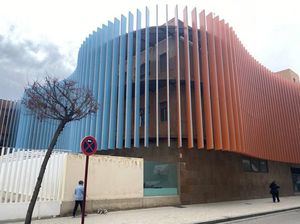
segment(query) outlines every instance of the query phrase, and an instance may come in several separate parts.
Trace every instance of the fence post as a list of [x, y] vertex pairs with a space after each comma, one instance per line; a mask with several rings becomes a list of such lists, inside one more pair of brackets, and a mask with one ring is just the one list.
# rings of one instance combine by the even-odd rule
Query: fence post
[[28, 169], [28, 165], [29, 159], [28, 159], [30, 155], [30, 150], [28, 149], [26, 150], [27, 154], [26, 152], [26, 158], [24, 162], [25, 162], [24, 173], [23, 177], [22, 178], [23, 181], [20, 183], [23, 183], [23, 187], [22, 192], [21, 202], [23, 202], [23, 199], [25, 203], [27, 201], [27, 197], [26, 193], [27, 193], [28, 184], [26, 184], [26, 178]]
[[[23, 148], [20, 153], [20, 155], [21, 161], [19, 161], [20, 165], [20, 170], [18, 169], [19, 173], [18, 171], [16, 186], [15, 189], [16, 195], [17, 193], [15, 202], [19, 202], [21, 198], [22, 195], [20, 191], [21, 191], [21, 186], [22, 184], [21, 179], [24, 174], [23, 173], [23, 169], [25, 157], [25, 151]], [[20, 199], [19, 197], [20, 194]]]
[[[13, 147], [12, 152], [13, 153], [9, 153], [6, 155], [8, 159], [7, 162], [6, 167], [7, 165], [7, 178], [4, 179], [5, 188], [4, 191], [5, 189], [5, 198], [4, 202], [7, 203], [8, 197], [8, 193], [10, 192], [8, 192], [11, 181], [12, 177], [11, 179], [11, 174], [13, 167], [12, 168], [13, 164], [13, 158], [15, 153], [15, 149]], [[10, 148], [8, 148], [8, 152], [10, 152]]]
[[12, 203], [14, 196], [13, 198], [15, 191], [16, 179], [18, 175], [19, 167], [20, 154], [20, 149], [17, 149], [16, 154], [16, 155], [12, 157], [12, 172], [11, 177], [12, 181], [9, 187], [10, 196], [9, 201], [11, 203]]
[[0, 203], [2, 203], [2, 197], [4, 189], [3, 190], [5, 177], [6, 171], [5, 173], [6, 169], [7, 165], [6, 167], [6, 164], [4, 169], [4, 160], [5, 162], [4, 158], [6, 159], [5, 155], [4, 151], [5, 153], [5, 149], [3, 146], [1, 149], [0, 167], [0, 185], [1, 183], [0, 188]]

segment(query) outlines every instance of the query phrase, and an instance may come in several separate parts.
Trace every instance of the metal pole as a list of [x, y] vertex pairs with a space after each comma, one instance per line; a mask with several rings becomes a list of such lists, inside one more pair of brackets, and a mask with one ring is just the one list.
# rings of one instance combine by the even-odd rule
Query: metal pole
[[84, 196], [83, 200], [82, 211], [81, 224], [84, 224], [85, 211], [86, 199], [87, 186], [88, 170], [89, 156], [86, 156], [85, 172], [84, 183]]

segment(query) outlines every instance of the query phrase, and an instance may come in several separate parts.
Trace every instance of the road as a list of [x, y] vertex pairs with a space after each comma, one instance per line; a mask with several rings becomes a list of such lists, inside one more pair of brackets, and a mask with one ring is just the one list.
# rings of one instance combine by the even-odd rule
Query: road
[[222, 222], [225, 224], [225, 223], [228, 224], [299, 224], [300, 222], [300, 209], [296, 210], [294, 210], [290, 211], [277, 213], [261, 216], [251, 218], [240, 220], [233, 221], [229, 222]]

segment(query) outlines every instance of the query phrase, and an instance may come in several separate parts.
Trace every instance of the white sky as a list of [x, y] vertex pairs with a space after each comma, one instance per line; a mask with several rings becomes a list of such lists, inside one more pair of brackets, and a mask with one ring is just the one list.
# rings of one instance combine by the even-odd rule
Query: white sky
[[144, 10], [145, 6], [150, 6], [150, 16], [154, 19], [155, 5], [159, 3], [160, 13], [160, 21], [164, 23], [165, 9], [165, 4], [169, 4], [169, 19], [173, 16], [175, 4], [179, 5], [179, 15], [182, 19], [182, 10], [186, 4], [190, 12], [194, 6], [199, 12], [204, 8], [207, 13], [213, 12], [232, 26], [243, 43], [250, 53], [259, 61], [273, 71], [290, 68], [300, 75], [300, 3], [296, 0], [253, 0], [249, 1], [233, 0], [182, 1], [122, 0], [118, 1], [114, 0], [30, 0], [1, 0], [0, 9], [0, 98], [17, 99], [21, 97], [24, 87], [28, 82], [41, 77], [47, 73], [66, 78], [75, 69], [77, 58], [77, 53], [81, 43], [93, 30], [115, 17], [119, 18], [122, 13], [127, 16], [129, 10], [135, 13], [137, 8]]

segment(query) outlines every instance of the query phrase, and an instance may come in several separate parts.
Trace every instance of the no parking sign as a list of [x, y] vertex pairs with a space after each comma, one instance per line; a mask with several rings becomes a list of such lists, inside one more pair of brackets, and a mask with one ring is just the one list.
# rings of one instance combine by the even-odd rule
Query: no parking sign
[[84, 194], [82, 210], [81, 224], [84, 224], [85, 210], [86, 201], [87, 183], [88, 172], [89, 156], [95, 154], [97, 150], [97, 143], [96, 139], [92, 136], [87, 136], [81, 140], [81, 148], [82, 152], [86, 155], [85, 174], [84, 181]]
[[88, 156], [92, 155], [92, 154], [96, 153], [97, 149], [97, 143], [96, 139], [92, 136], [86, 136], [81, 142], [81, 149], [84, 154]]

